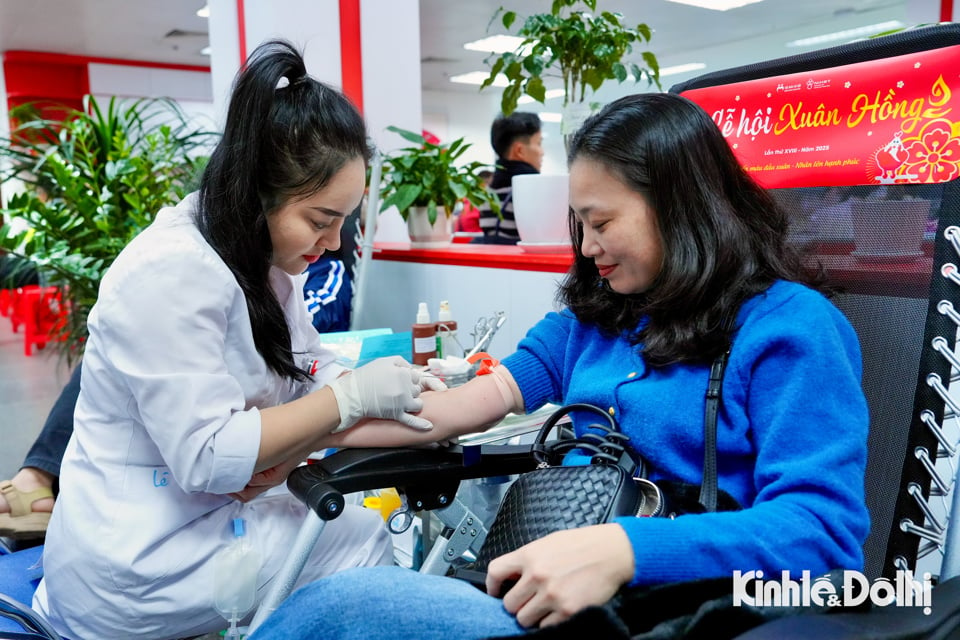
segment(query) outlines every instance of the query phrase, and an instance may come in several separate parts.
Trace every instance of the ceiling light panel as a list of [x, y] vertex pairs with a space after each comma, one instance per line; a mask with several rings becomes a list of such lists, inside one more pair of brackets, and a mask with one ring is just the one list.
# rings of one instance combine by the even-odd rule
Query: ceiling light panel
[[[545, 101], [558, 98], [563, 97], [565, 93], [563, 89], [553, 89], [545, 91]], [[527, 104], [537, 102], [535, 99], [527, 95], [524, 95], [518, 98], [518, 104]]]
[[699, 70], [706, 68], [706, 63], [689, 63], [660, 68], [659, 73], [660, 77], [664, 77]]
[[763, 0], [667, 0], [671, 2], [693, 6], [700, 8], [718, 11], [725, 11], [760, 2]]
[[[489, 73], [484, 71], [475, 71], [456, 75], [449, 77], [450, 82], [466, 84], [480, 85], [489, 77]], [[504, 87], [509, 84], [508, 79], [502, 75], [498, 75], [491, 86]]]
[[515, 51], [525, 39], [516, 36], [502, 35], [495, 35], [463, 44], [464, 49], [498, 54], [502, 53]]
[[849, 41], [854, 39], [868, 37], [877, 34], [901, 28], [905, 26], [901, 21], [893, 20], [844, 30], [796, 40], [786, 43], [787, 47], [797, 47], [814, 46], [836, 41], [843, 40]]

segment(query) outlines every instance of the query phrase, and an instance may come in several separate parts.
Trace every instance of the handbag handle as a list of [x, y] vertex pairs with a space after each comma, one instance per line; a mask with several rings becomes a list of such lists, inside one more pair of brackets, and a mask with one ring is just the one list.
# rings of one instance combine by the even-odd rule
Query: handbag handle
[[[533, 446], [533, 454], [539, 462], [549, 464], [549, 455], [576, 448], [583, 448], [593, 452], [593, 461], [616, 463], [631, 471], [627, 463], [643, 468], [643, 461], [632, 455], [629, 444], [629, 438], [619, 430], [618, 424], [612, 415], [597, 406], [586, 403], [574, 403], [560, 408], [549, 417], [541, 427]], [[699, 502], [707, 513], [717, 511], [718, 495], [717, 462], [717, 425], [721, 395], [722, 382], [730, 352], [728, 349], [712, 362], [705, 399], [704, 432], [704, 453], [703, 476], [699, 497]], [[566, 441], [562, 445], [547, 449], [546, 438], [560, 419], [573, 411], [586, 411], [603, 417], [607, 423], [609, 431], [602, 436], [591, 434]]]
[[594, 413], [603, 417], [607, 422], [611, 431], [619, 432], [618, 424], [610, 414], [598, 407], [594, 405], [586, 403], [573, 403], [562, 407], [555, 412], [543, 423], [536, 439], [537, 444], [545, 444], [547, 436], [559, 420], [559, 419], [573, 411], [585, 411]]
[[[591, 462], [602, 463], [618, 464], [632, 474], [638, 466], [642, 467], [642, 461], [636, 459], [629, 447], [629, 437], [621, 432], [615, 419], [603, 409], [589, 403], [573, 403], [562, 407], [552, 414], [541, 427], [532, 447], [533, 456], [542, 464], [551, 464], [551, 456], [563, 454], [573, 449], [583, 449], [591, 453]], [[607, 425], [591, 425], [605, 432], [603, 434], [589, 433], [577, 438], [561, 439], [548, 446], [546, 442], [548, 436], [560, 419], [573, 411], [582, 411], [592, 413], [603, 417]]]

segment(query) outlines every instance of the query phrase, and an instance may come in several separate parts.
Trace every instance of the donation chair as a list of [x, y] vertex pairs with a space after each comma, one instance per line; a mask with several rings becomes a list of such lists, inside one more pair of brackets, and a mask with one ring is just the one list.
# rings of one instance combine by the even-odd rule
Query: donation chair
[[960, 106], [953, 77], [942, 72], [960, 62], [960, 24], [944, 24], [705, 75], [670, 88], [700, 104], [714, 118], [746, 168], [792, 213], [792, 239], [823, 266], [838, 294], [833, 300], [857, 329], [863, 354], [863, 382], [871, 417], [865, 493], [873, 524], [864, 548], [867, 578], [892, 577], [896, 570], [921, 568], [944, 580], [959, 573], [960, 529], [947, 527], [956, 474], [956, 453], [960, 430], [960, 388], [953, 384], [960, 376], [956, 348], [960, 287], [955, 265], [960, 264], [960, 145], [951, 157], [952, 146], [960, 144]]
[[[960, 528], [948, 526], [952, 503], [958, 502], [956, 456], [960, 443], [960, 357], [955, 353], [960, 314], [960, 112], [959, 82], [936, 71], [960, 67], [960, 24], [930, 27], [702, 76], [670, 89], [699, 103], [717, 121], [744, 165], [793, 215], [791, 238], [808, 252], [812, 269], [821, 265], [835, 294], [834, 302], [848, 317], [861, 339], [864, 370], [863, 382], [871, 417], [865, 491], [873, 525], [864, 546], [866, 578], [892, 578], [897, 571], [929, 572], [935, 581], [944, 582], [960, 573]], [[396, 486], [412, 510], [453, 510], [464, 526], [448, 526], [440, 546], [446, 562], [481, 544], [486, 528], [454, 504], [459, 483], [465, 479], [525, 472], [535, 466], [529, 446], [465, 445], [442, 450], [345, 450], [292, 473], [287, 485], [317, 514], [305, 521], [296, 550], [251, 625], [255, 629], [287, 595], [325, 522], [343, 510], [343, 494]], [[421, 570], [434, 571], [446, 565], [427, 562]]]

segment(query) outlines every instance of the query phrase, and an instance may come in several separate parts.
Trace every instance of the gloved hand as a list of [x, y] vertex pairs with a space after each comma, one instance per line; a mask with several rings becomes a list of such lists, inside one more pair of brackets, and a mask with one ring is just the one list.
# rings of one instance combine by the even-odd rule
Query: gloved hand
[[431, 430], [433, 426], [428, 420], [410, 414], [422, 410], [422, 401], [418, 398], [423, 389], [438, 390], [447, 389], [442, 381], [414, 368], [399, 355], [375, 360], [340, 377], [329, 384], [336, 398], [340, 415], [340, 424], [332, 433], [336, 433], [351, 427], [362, 417], [372, 417], [396, 420], [412, 428], [423, 430]]

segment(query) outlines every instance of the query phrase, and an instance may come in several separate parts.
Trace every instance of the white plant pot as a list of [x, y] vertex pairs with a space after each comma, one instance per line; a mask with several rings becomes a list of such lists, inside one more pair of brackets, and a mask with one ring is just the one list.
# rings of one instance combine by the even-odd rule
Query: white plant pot
[[427, 207], [411, 207], [407, 212], [407, 228], [412, 248], [440, 248], [448, 246], [452, 240], [452, 221], [445, 208], [438, 207], [436, 220], [433, 225], [430, 224]]
[[891, 201], [855, 198], [850, 200], [850, 208], [855, 248], [851, 255], [863, 261], [908, 261], [916, 259], [923, 255], [922, 246], [928, 216], [931, 204], [929, 200], [917, 199]]
[[564, 145], [565, 152], [569, 153], [569, 148], [572, 137], [577, 132], [587, 119], [591, 115], [595, 112], [592, 108], [590, 102], [571, 102], [562, 108], [561, 123], [560, 127]]
[[569, 136], [575, 133], [593, 112], [593, 110], [588, 102], [577, 102], [575, 103], [569, 103], [562, 109], [561, 126], [561, 133], [565, 136]]
[[530, 245], [570, 245], [568, 221], [569, 199], [569, 177], [565, 174], [552, 175], [546, 174], [523, 174], [512, 177], [512, 194], [514, 215], [521, 242]]

